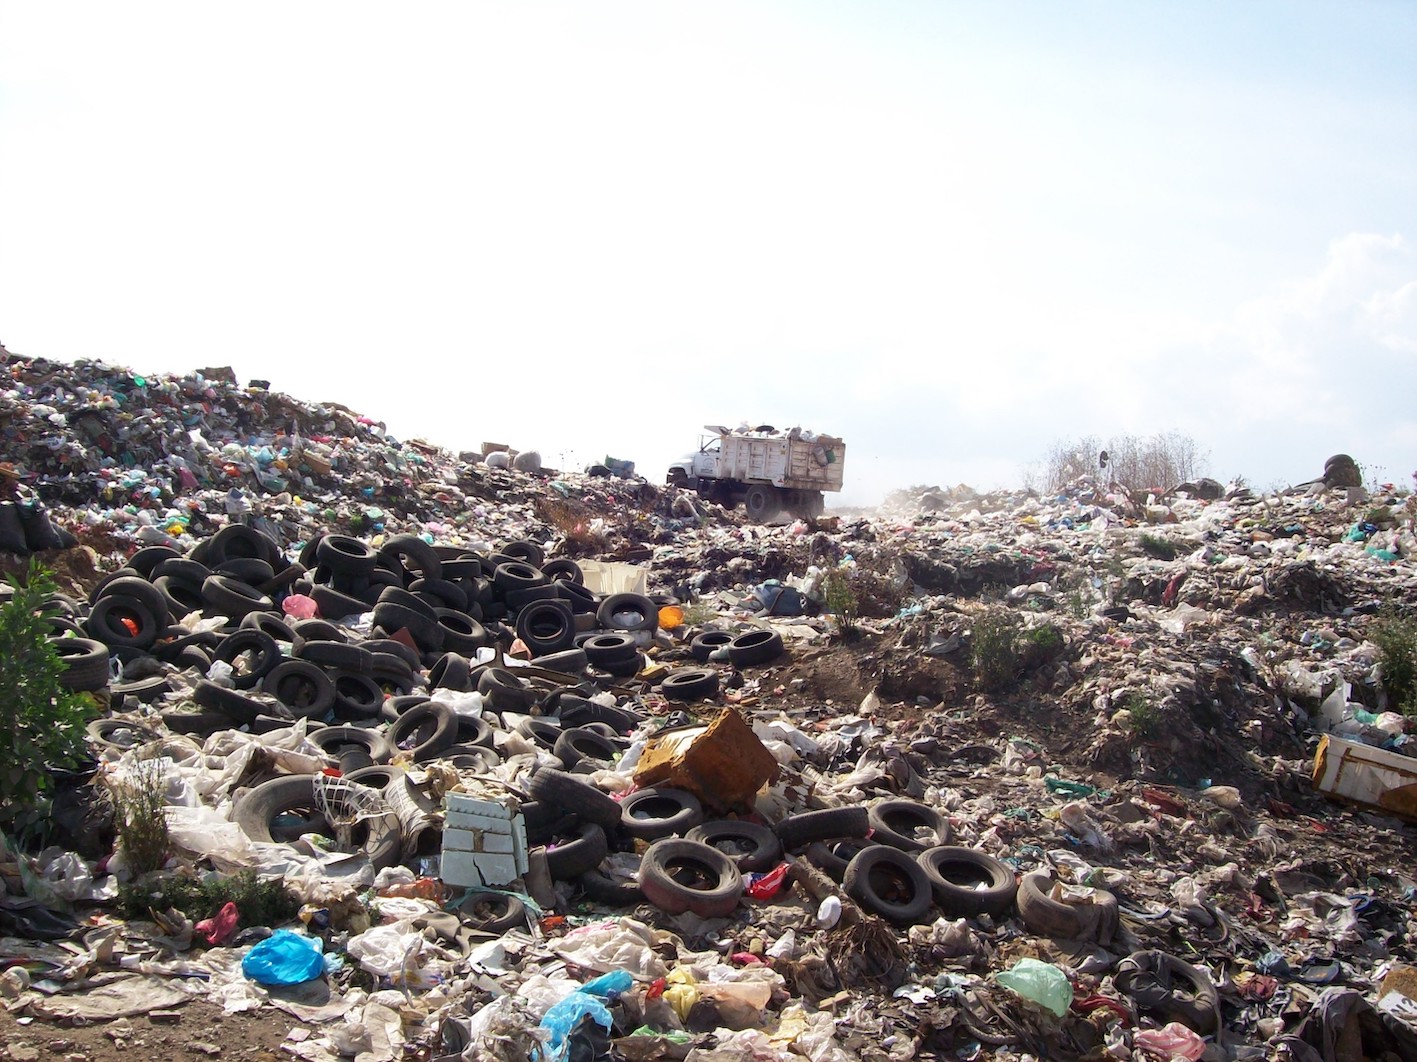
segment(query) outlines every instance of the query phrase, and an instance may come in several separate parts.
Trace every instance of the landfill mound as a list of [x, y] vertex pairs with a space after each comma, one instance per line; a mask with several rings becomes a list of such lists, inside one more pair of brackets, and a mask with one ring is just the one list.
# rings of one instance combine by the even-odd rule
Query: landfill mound
[[[1401, 776], [1413, 746], [1377, 641], [1417, 615], [1411, 495], [1365, 496], [1341, 460], [1291, 493], [1261, 494], [1209, 482], [1141, 492], [1084, 477], [1053, 496], [934, 488], [895, 495], [884, 510], [766, 526], [634, 475], [623, 461], [571, 473], [494, 443], [455, 456], [336, 405], [301, 402], [216, 369], [179, 377], [17, 357], [1, 350], [8, 379], [0, 393], [7, 572], [37, 555], [61, 584], [51, 636], [70, 688], [91, 700], [90, 763], [57, 779], [46, 847], [10, 844], [0, 865], [4, 1005], [105, 1059], [126, 1048], [137, 1014], [175, 1022], [190, 1001], [300, 1025], [281, 1047], [300, 1058], [856, 1059], [963, 1058], [1413, 1058], [1415, 1049], [1413, 808], [1352, 783]], [[157, 871], [144, 868], [99, 791], [141, 793], [146, 778], [171, 832]], [[47, 1038], [0, 1018], [11, 1046]]]

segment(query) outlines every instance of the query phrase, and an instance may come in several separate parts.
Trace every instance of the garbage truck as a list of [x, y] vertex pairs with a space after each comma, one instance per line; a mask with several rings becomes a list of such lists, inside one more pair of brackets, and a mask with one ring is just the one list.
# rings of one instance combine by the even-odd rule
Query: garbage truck
[[796, 427], [782, 431], [767, 425], [732, 430], [720, 425], [706, 425], [698, 450], [670, 465], [666, 480], [668, 486], [691, 489], [710, 500], [729, 508], [742, 504], [751, 519], [764, 523], [785, 512], [808, 518], [819, 516], [824, 510], [823, 492], [842, 490], [845, 444], [840, 438], [812, 432]]

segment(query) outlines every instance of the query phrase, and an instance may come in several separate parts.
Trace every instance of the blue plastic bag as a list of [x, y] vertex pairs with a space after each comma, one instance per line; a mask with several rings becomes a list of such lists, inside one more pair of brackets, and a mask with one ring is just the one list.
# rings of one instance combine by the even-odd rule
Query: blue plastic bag
[[552, 1006], [542, 1019], [541, 1026], [551, 1033], [548, 1056], [553, 1059], [560, 1058], [568, 1037], [586, 1017], [609, 1031], [614, 1019], [600, 998], [614, 998], [628, 989], [633, 983], [633, 978], [627, 971], [619, 970], [599, 977], [585, 984]]
[[317, 938], [306, 937], [289, 930], [282, 929], [255, 945], [242, 960], [242, 971], [249, 978], [263, 985], [281, 985], [298, 984], [322, 976], [325, 967], [321, 941]]

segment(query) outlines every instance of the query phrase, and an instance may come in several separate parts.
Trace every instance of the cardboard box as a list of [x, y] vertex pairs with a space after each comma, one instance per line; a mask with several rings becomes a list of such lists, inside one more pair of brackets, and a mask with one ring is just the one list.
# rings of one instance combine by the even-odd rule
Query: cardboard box
[[695, 794], [706, 807], [719, 811], [751, 807], [758, 790], [778, 777], [778, 763], [736, 710], [725, 709], [708, 725], [676, 729], [657, 736], [647, 743], [635, 771], [635, 782], [642, 787], [660, 785], [687, 790]]

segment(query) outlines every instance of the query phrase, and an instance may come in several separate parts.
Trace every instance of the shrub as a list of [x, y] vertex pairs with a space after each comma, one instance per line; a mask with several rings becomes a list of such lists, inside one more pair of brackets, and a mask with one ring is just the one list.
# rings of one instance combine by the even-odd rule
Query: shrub
[[1143, 552], [1156, 559], [1167, 561], [1174, 560], [1178, 551], [1176, 545], [1167, 539], [1152, 535], [1148, 533], [1142, 533], [1139, 539], [1139, 545]]
[[1021, 630], [1016, 639], [1015, 649], [1020, 668], [1027, 670], [1038, 667], [1054, 659], [1062, 652], [1064, 645], [1064, 638], [1058, 627], [1050, 622]]
[[1160, 714], [1156, 707], [1149, 699], [1139, 692], [1134, 691], [1128, 695], [1123, 707], [1129, 714], [1128, 728], [1140, 737], [1152, 737], [1158, 732], [1160, 725]]
[[174, 874], [125, 886], [119, 892], [120, 913], [129, 918], [142, 918], [152, 911], [164, 911], [175, 908], [194, 921], [212, 917], [228, 902], [236, 903], [242, 926], [277, 926], [290, 920], [299, 911], [299, 902], [280, 879], [258, 879], [254, 870], [246, 869], [232, 875], [196, 875], [190, 872]]
[[856, 622], [859, 612], [859, 602], [847, 570], [838, 567], [829, 570], [823, 580], [823, 591], [825, 603], [828, 612], [835, 616], [842, 634], [849, 637], [856, 630]]
[[1417, 718], [1417, 620], [1400, 617], [1395, 610], [1386, 609], [1372, 626], [1371, 639], [1378, 648], [1383, 688], [1387, 695], [1390, 709]]
[[57, 589], [48, 571], [32, 560], [23, 583], [8, 575], [14, 596], [0, 607], [0, 826], [26, 835], [43, 825], [52, 772], [75, 768], [85, 753], [85, 727], [96, 712], [92, 698], [66, 689], [61, 681], [66, 665], [48, 640], [48, 620], [55, 612], [49, 598]]
[[105, 782], [114, 813], [114, 823], [120, 848], [133, 875], [141, 875], [158, 869], [165, 863], [171, 848], [170, 834], [165, 812], [166, 777], [162, 763], [157, 760], [137, 761], [124, 776], [110, 775]]
[[971, 665], [977, 686], [985, 690], [998, 690], [1012, 680], [1019, 670], [1019, 663], [1016, 644], [1021, 622], [1013, 611], [1002, 607], [994, 607], [983, 612], [972, 622], [970, 647]]

